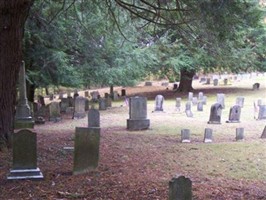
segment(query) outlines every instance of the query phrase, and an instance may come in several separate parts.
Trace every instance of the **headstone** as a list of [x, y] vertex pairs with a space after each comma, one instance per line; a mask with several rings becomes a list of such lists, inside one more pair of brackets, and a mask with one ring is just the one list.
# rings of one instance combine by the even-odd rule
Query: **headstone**
[[239, 123], [240, 121], [241, 107], [238, 105], [236, 105], [230, 108], [229, 118], [228, 121], [225, 122], [229, 123]]
[[146, 83], [145, 81], [145, 86], [152, 86], [152, 82], [148, 81]]
[[65, 113], [67, 108], [71, 106], [70, 105], [69, 98], [62, 98], [61, 100], [60, 107], [60, 111], [64, 113]]
[[99, 110], [106, 110], [107, 108], [106, 103], [106, 99], [104, 98], [100, 98], [99, 101]]
[[113, 100], [115, 101], [119, 100], [119, 95], [117, 91], [114, 91], [113, 94]]
[[239, 105], [242, 109], [244, 105], [244, 99], [245, 101], [244, 97], [240, 96], [236, 98], [236, 105]]
[[57, 122], [61, 120], [60, 110], [60, 106], [58, 102], [51, 102], [49, 105], [49, 121]]
[[71, 93], [71, 91], [69, 89], [67, 92], [67, 98], [72, 98]]
[[112, 98], [110, 96], [106, 98], [106, 107], [112, 107]]
[[79, 96], [78, 95], [75, 99], [74, 113], [73, 117], [74, 119], [78, 119], [86, 117], [85, 106], [85, 104], [86, 98]]
[[89, 128], [96, 127], [100, 127], [100, 114], [98, 110], [96, 109], [90, 109], [88, 112], [88, 126]]
[[18, 103], [16, 107], [15, 122], [15, 129], [28, 128], [32, 128], [34, 127], [34, 123], [33, 119], [31, 115], [32, 114], [28, 102], [26, 91], [26, 83], [25, 64], [23, 60], [20, 68], [19, 77], [19, 94]]
[[176, 109], [177, 111], [181, 111], [181, 98], [176, 98]]
[[258, 83], [254, 83], [252, 87], [253, 90], [259, 90], [260, 86], [260, 84]]
[[75, 105], [75, 100], [74, 102], [75, 99], [71, 97], [67, 97], [69, 102], [69, 107], [74, 107]]
[[52, 101], [53, 101], [54, 97], [54, 94], [50, 94], [49, 96], [49, 100]]
[[221, 124], [221, 119], [222, 109], [222, 105], [220, 103], [216, 103], [212, 105], [211, 108], [210, 113], [210, 117], [208, 123], [209, 124]]
[[76, 127], [75, 135], [74, 154], [74, 160], [73, 173], [74, 175], [81, 174], [94, 170], [98, 165], [99, 157], [100, 135], [100, 128], [94, 128]]
[[224, 80], [224, 85], [227, 85], [228, 83], [228, 79], [226, 77]]
[[198, 104], [198, 100], [197, 97], [193, 97], [192, 99], [192, 103], [193, 105], [197, 105]]
[[266, 126], [265, 126], [261, 136], [262, 139], [265, 139], [266, 137]]
[[213, 130], [210, 128], [205, 128], [204, 139], [204, 143], [211, 143], [213, 139], [212, 132], [213, 134]]
[[62, 99], [63, 97], [63, 93], [61, 91], [59, 94], [59, 99]]
[[85, 91], [84, 94], [84, 95], [87, 99], [89, 96], [89, 91]]
[[205, 83], [206, 82], [206, 78], [205, 77], [201, 77], [199, 82], [201, 83]]
[[163, 107], [164, 97], [161, 95], [157, 95], [155, 99], [155, 110], [153, 111], [163, 111]]
[[198, 101], [197, 107], [197, 111], [203, 111], [203, 101]]
[[211, 78], [207, 78], [206, 81], [206, 85], [209, 85], [211, 81]]
[[148, 129], [150, 125], [150, 121], [151, 120], [147, 119], [147, 100], [145, 97], [141, 97], [135, 96], [137, 97], [131, 97], [129, 100], [129, 119], [127, 119], [127, 129], [130, 130], [139, 130]]
[[259, 109], [258, 120], [261, 120], [266, 119], [266, 105], [259, 105]]
[[213, 85], [216, 86], [218, 85], [218, 79], [217, 78], [213, 80]]
[[162, 81], [161, 86], [168, 87], [169, 83], [170, 82], [163, 82]]
[[173, 90], [177, 90], [178, 89], [178, 85], [179, 84], [175, 83], [173, 85]]
[[224, 104], [225, 99], [225, 95], [222, 93], [218, 93], [217, 96], [217, 103], [220, 103], [222, 107], [223, 110], [225, 107], [225, 102]]
[[239, 140], [243, 140], [244, 138], [244, 128], [236, 128], [236, 140], [238, 141]]
[[126, 96], [126, 89], [122, 89], [121, 92], [121, 96]]
[[199, 92], [198, 95], [198, 99], [199, 101], [203, 101], [204, 94], [202, 93], [204, 92]]
[[45, 104], [44, 97], [40, 95], [38, 95], [38, 104], [42, 105], [40, 106], [45, 106]]
[[169, 200], [192, 200], [192, 181], [188, 178], [183, 177], [185, 176], [180, 176], [177, 178], [172, 178], [172, 179], [169, 183]]
[[193, 99], [193, 92], [189, 92], [188, 95], [188, 101], [192, 101]]
[[92, 91], [90, 94], [92, 98], [93, 103], [94, 102], [97, 102], [98, 101], [98, 97], [99, 93], [98, 91]]
[[31, 131], [26, 129], [23, 129], [18, 132], [13, 134], [13, 141], [12, 139], [13, 145], [13, 157], [12, 168], [10, 171], [10, 173], [7, 178], [9, 180], [30, 179], [43, 179], [43, 175], [40, 170], [37, 166], [37, 150], [36, 133], [32, 132]]
[[106, 98], [110, 97], [109, 93], [104, 93], [104, 98]]
[[184, 143], [190, 143], [190, 130], [188, 129], [182, 129], [181, 132], [181, 142]]
[[193, 114], [191, 110], [191, 101], [188, 101], [186, 104], [185, 112], [187, 117], [193, 117]]

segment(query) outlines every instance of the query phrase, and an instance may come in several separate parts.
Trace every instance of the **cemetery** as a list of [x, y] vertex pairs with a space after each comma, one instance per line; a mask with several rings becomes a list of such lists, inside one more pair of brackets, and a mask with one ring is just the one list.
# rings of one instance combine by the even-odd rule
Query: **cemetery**
[[[101, 109], [103, 100], [108, 88], [98, 88], [96, 94], [101, 96], [98, 100], [86, 96], [87, 91], [79, 91], [74, 103], [79, 106], [68, 113], [63, 110], [56, 112], [55, 118], [51, 118], [51, 112], [49, 108], [44, 116], [46, 120], [44, 124], [35, 124], [33, 129], [28, 128], [14, 138], [14, 151], [0, 152], [0, 198], [23, 199], [175, 199], [179, 196], [185, 199], [266, 199], [266, 142], [265, 138], [266, 122], [259, 109], [266, 105], [266, 75], [261, 75], [255, 78], [234, 82], [230, 85], [222, 86], [203, 85], [198, 79], [193, 81], [194, 90], [189, 93], [178, 93], [168, 90], [157, 81], [153, 81], [152, 85], [141, 82], [137, 87], [126, 87], [127, 101], [122, 97], [112, 102], [112, 106]], [[44, 98], [46, 105], [57, 103], [56, 110], [60, 110], [57, 96], [52, 100], [48, 97]], [[193, 104], [192, 99], [202, 102], [204, 95], [206, 103], [202, 104], [203, 110], [198, 110], [198, 104]], [[260, 90], [253, 90], [251, 82], [255, 81], [260, 82]], [[212, 107], [217, 104], [220, 110], [217, 116], [217, 109], [212, 114]], [[89, 110], [85, 110], [85, 101], [88, 97]], [[116, 93], [121, 93], [121, 87], [114, 87]], [[158, 97], [165, 100], [158, 107]], [[217, 93], [224, 98], [218, 100]], [[259, 106], [254, 106], [259, 99]], [[242, 111], [235, 112], [235, 107]], [[61, 104], [65, 110], [67, 105]], [[24, 137], [29, 139], [18, 139]], [[73, 91], [69, 96], [74, 95]], [[65, 102], [64, 98], [60, 101]]]

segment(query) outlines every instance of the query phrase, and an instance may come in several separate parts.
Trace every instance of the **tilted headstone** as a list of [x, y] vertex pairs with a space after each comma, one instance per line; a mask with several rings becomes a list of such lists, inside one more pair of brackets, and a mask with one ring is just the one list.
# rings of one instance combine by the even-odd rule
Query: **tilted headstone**
[[86, 98], [79, 96], [78, 95], [75, 99], [74, 113], [73, 116], [74, 119], [78, 119], [86, 117], [85, 106], [85, 104]]
[[239, 105], [242, 109], [244, 106], [244, 102], [245, 98], [240, 96], [236, 98], [236, 105]]
[[263, 100], [259, 99], [258, 100], [253, 102], [254, 110], [254, 119], [258, 119], [259, 107], [261, 104], [262, 106], [262, 101]]
[[131, 97], [129, 100], [129, 119], [127, 119], [127, 129], [130, 130], [139, 130], [148, 129], [150, 125], [150, 121], [151, 120], [147, 119], [147, 99], [144, 97], [140, 97], [136, 96], [138, 97]]
[[222, 109], [222, 105], [220, 103], [216, 103], [212, 105], [210, 111], [210, 117], [208, 123], [209, 124], [221, 124], [221, 119]]
[[155, 99], [155, 110], [153, 111], [163, 111], [163, 107], [164, 97], [161, 95], [157, 95]]
[[99, 110], [106, 110], [107, 109], [106, 100], [105, 98], [100, 98], [99, 101]]
[[183, 177], [185, 176], [180, 176], [177, 178], [172, 178], [172, 179], [169, 183], [169, 200], [192, 200], [192, 181], [188, 178]]
[[188, 95], [188, 101], [192, 101], [193, 99], [193, 92], [189, 92]]
[[74, 175], [81, 174], [94, 170], [98, 166], [99, 158], [100, 135], [100, 128], [93, 127], [95, 128], [76, 127], [74, 143], [74, 160], [73, 173]]
[[234, 105], [234, 106], [230, 108], [229, 118], [228, 121], [225, 122], [229, 123], [239, 123], [240, 121], [241, 107], [238, 105]]
[[222, 107], [223, 110], [225, 107], [225, 102], [224, 104], [225, 100], [225, 94], [221, 93], [218, 93], [217, 96], [217, 103], [220, 103]]
[[61, 120], [60, 107], [59, 103], [57, 102], [51, 102], [49, 105], [49, 121], [57, 122]]
[[89, 129], [91, 127], [100, 127], [100, 114], [98, 110], [96, 109], [90, 109], [88, 112], [88, 125]]
[[184, 143], [190, 143], [190, 130], [188, 129], [182, 129], [181, 132], [181, 142]]
[[28, 101], [26, 91], [26, 83], [25, 64], [23, 60], [20, 68], [19, 77], [19, 94], [18, 103], [16, 107], [15, 120], [15, 129], [28, 128], [32, 128], [34, 127], [34, 123], [31, 113], [32, 115]]
[[213, 135], [212, 137], [213, 133], [213, 130], [210, 128], [205, 128], [204, 137], [204, 143], [211, 143], [213, 139]]
[[262, 139], [265, 139], [266, 137], [266, 126], [265, 126], [261, 136]]
[[177, 111], [181, 111], [181, 98], [176, 98], [176, 109]]
[[8, 180], [29, 179], [43, 179], [43, 175], [40, 170], [37, 166], [37, 150], [36, 133], [26, 129], [23, 129], [16, 133], [13, 133], [13, 140], [12, 138], [13, 146], [13, 157], [12, 168], [10, 171], [10, 173], [7, 178]]
[[236, 140], [238, 141], [239, 140], [243, 140], [244, 138], [244, 128], [236, 128]]
[[191, 101], [188, 101], [186, 104], [185, 112], [187, 117], [193, 117], [193, 114], [191, 110]]
[[266, 105], [259, 105], [259, 111], [258, 116], [258, 120], [261, 120], [266, 119]]

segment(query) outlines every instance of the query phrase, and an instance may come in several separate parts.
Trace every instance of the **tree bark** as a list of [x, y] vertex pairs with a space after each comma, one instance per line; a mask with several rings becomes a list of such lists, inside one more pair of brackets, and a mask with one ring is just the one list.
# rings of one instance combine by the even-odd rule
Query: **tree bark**
[[24, 29], [24, 25], [30, 8], [34, 0], [6, 0], [4, 1], [0, 1], [0, 150], [4, 147], [10, 145], [10, 137], [13, 130], [13, 123], [15, 111], [16, 89], [16, 84], [18, 77], [19, 70], [21, 66], [22, 58], [22, 41]]
[[195, 76], [195, 71], [193, 70], [189, 71], [185, 69], [182, 69], [180, 70], [181, 74], [180, 83], [177, 91], [180, 92], [188, 92], [193, 90], [192, 84], [193, 78], [194, 74]]

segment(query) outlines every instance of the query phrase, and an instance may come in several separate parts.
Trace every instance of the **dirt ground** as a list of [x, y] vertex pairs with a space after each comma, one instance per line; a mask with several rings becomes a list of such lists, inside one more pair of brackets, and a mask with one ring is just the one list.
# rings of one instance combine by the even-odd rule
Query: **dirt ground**
[[[0, 152], [0, 199], [77, 199], [100, 200], [168, 200], [168, 184], [172, 177], [179, 175], [184, 175], [192, 180], [193, 200], [206, 200], [210, 199], [221, 200], [237, 200], [242, 199], [249, 200], [266, 199], [266, 173], [262, 173], [260, 178], [234, 178], [221, 173], [207, 175], [200, 170], [201, 162], [196, 166], [190, 166], [186, 160], [198, 159], [195, 152], [201, 148], [200, 136], [196, 135], [193, 144], [182, 144], [178, 141], [178, 137], [174, 134], [175, 128], [164, 127], [157, 124], [169, 124], [165, 120], [170, 120], [174, 117], [179, 116], [179, 123], [200, 127], [207, 122], [196, 114], [194, 119], [188, 119], [182, 114], [177, 114], [172, 111], [172, 104], [166, 103], [166, 113], [171, 113], [167, 116], [163, 114], [151, 114], [155, 102], [149, 100], [148, 107], [148, 115], [152, 125], [151, 130], [141, 131], [127, 131], [125, 126], [128, 115], [128, 108], [123, 101], [115, 102], [112, 108], [101, 112], [101, 125], [100, 156], [99, 165], [96, 170], [80, 175], [72, 175], [73, 163], [73, 151], [64, 149], [64, 147], [73, 147], [75, 127], [87, 127], [87, 119], [73, 120], [67, 115], [63, 115], [63, 120], [57, 123], [47, 122], [43, 125], [36, 125], [34, 130], [37, 134], [38, 156], [38, 166], [44, 175], [44, 179], [40, 181], [23, 180], [17, 181], [8, 181], [6, 178], [12, 165], [11, 150], [4, 152]], [[260, 98], [266, 99], [266, 84], [264, 78], [261, 82], [261, 89], [252, 93], [251, 88], [253, 82], [248, 82], [249, 87], [237, 83], [227, 86], [220, 86], [216, 87], [203, 85], [195, 81], [195, 95], [198, 91], [202, 91], [208, 96], [208, 100], [212, 100], [212, 96], [218, 92], [222, 92], [229, 96], [241, 94], [247, 95], [247, 99]], [[144, 87], [143, 84], [133, 88], [126, 88], [127, 95], [145, 95], [151, 100], [160, 92], [168, 100], [172, 99], [172, 103], [178, 95], [185, 99], [187, 94], [178, 94], [172, 90], [172, 84], [167, 87], [161, 86], [161, 82], [155, 82], [154, 86]], [[265, 121], [254, 121], [251, 113], [244, 125], [249, 130], [260, 130], [265, 126]], [[218, 132], [214, 145], [218, 144], [225, 145], [233, 142]], [[247, 134], [245, 144], [250, 145], [258, 140], [261, 131], [255, 134]], [[210, 159], [203, 156], [202, 163]], [[103, 89], [99, 92], [102, 94], [109, 89]], [[266, 145], [264, 140], [257, 143]], [[209, 107], [205, 114], [208, 118]], [[261, 158], [265, 158], [265, 150]], [[118, 92], [122, 88], [115, 88]], [[187, 157], [183, 152], [188, 152]], [[234, 129], [235, 125], [229, 125]]]

